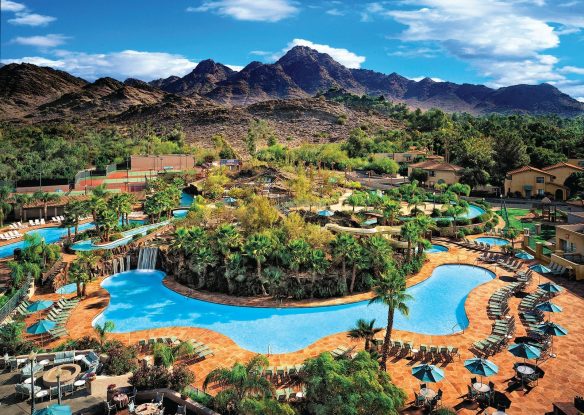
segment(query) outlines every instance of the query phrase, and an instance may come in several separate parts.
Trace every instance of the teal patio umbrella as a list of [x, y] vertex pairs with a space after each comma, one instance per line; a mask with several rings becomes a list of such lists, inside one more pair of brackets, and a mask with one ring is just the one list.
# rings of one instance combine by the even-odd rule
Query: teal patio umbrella
[[516, 254], [515, 253], [515, 257], [520, 259], [527, 260], [533, 260], [534, 258], [534, 256], [524, 251], [521, 251]]
[[[545, 301], [536, 305], [535, 308], [543, 312], [554, 313], [563, 311], [561, 307], [549, 301]], [[549, 320], [549, 315], [548, 317], [548, 322]]]
[[47, 300], [40, 300], [42, 301], [37, 301], [31, 304], [27, 307], [27, 311], [32, 312], [40, 311], [45, 309], [49, 307], [53, 304], [53, 301]]
[[319, 211], [317, 213], [319, 216], [328, 217], [335, 215], [333, 214], [335, 213], [327, 209]]
[[27, 333], [32, 334], [43, 334], [56, 327], [56, 322], [48, 320], [41, 320], [36, 323], [30, 326], [26, 329]]
[[551, 272], [551, 270], [545, 266], [541, 264], [537, 264], [530, 266], [530, 270], [531, 269], [536, 272], [542, 274], [546, 274]]
[[423, 364], [412, 368], [412, 375], [418, 379], [423, 382], [433, 382], [431, 383], [437, 382], [443, 379], [445, 375], [444, 374], [443, 370], [433, 365]]
[[531, 360], [539, 358], [541, 354], [541, 350], [537, 347], [533, 345], [526, 343], [519, 343], [517, 344], [513, 344], [508, 347], [508, 351], [512, 354], [517, 357], [523, 358], [524, 360], [529, 359]]
[[541, 332], [543, 334], [551, 336], [551, 346], [550, 357], [554, 358], [557, 356], [553, 352], [553, 340], [555, 336], [564, 336], [568, 334], [567, 330], [561, 326], [553, 322], [547, 321], [549, 322], [544, 323], [537, 327], [537, 331]]
[[49, 406], [34, 412], [34, 415], [71, 415], [72, 413], [71, 407], [68, 405], [61, 405], [55, 404], [50, 406]]
[[561, 292], [563, 289], [559, 286], [551, 282], [549, 282], [538, 285], [538, 288], [548, 293], [549, 294], [555, 294]]
[[223, 199], [225, 203], [232, 204], [236, 202], [236, 199], [232, 197], [231, 197], [227, 196], [229, 197], [224, 197], [224, 199]]
[[481, 384], [482, 382], [482, 377], [488, 377], [498, 373], [498, 367], [492, 362], [486, 359], [482, 358], [475, 358], [469, 359], [464, 361], [464, 366], [470, 373], [481, 376]]

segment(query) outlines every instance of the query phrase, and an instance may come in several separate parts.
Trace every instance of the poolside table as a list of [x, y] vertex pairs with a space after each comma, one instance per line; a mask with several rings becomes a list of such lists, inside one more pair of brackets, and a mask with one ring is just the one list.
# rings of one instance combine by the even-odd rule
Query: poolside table
[[480, 393], [488, 393], [490, 390], [490, 388], [488, 384], [478, 383], [474, 383], [473, 385], [473, 389]]
[[143, 403], [145, 404], [138, 405], [135, 410], [135, 413], [141, 415], [154, 415], [159, 413], [160, 409], [158, 405], [153, 403]]
[[521, 374], [519, 375], [526, 376], [531, 375], [535, 373], [535, 371], [532, 367], [524, 365], [521, 365], [516, 368], [517, 373]]
[[427, 400], [431, 400], [432, 399], [436, 396], [436, 392], [430, 388], [423, 388], [419, 390], [419, 395], [423, 397]]

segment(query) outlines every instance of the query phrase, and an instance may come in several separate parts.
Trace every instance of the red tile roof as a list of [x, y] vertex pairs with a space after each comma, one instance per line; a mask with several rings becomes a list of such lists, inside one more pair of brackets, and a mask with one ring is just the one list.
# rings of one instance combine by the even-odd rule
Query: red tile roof
[[539, 173], [548, 175], [553, 176], [552, 174], [540, 169], [530, 166], [524, 166], [522, 167], [511, 171], [507, 173], [507, 175], [511, 175], [520, 173], [528, 171], [534, 171]]
[[571, 168], [580, 171], [584, 171], [584, 169], [578, 166], [565, 162], [561, 162], [544, 168], [542, 170], [546, 171], [553, 170], [558, 168], [565, 167]]
[[417, 163], [411, 164], [410, 167], [413, 168], [418, 168], [426, 170], [437, 170], [452, 171], [456, 172], [462, 170], [463, 167], [455, 165], [448, 163], [431, 160], [428, 160]]

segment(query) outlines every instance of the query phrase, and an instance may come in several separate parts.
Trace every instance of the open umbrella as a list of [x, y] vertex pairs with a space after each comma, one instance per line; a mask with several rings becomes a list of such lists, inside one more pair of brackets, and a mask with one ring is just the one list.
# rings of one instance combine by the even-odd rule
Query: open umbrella
[[545, 266], [541, 264], [537, 264], [530, 266], [530, 269], [538, 273], [542, 274], [546, 274], [551, 272], [551, 270]]
[[516, 344], [513, 344], [508, 347], [508, 351], [515, 356], [525, 359], [530, 359], [530, 360], [539, 358], [541, 354], [541, 350], [537, 347], [533, 345], [526, 343], [520, 343]]
[[551, 344], [550, 357], [554, 358], [557, 355], [553, 353], [553, 338], [556, 336], [563, 336], [568, 334], [567, 330], [561, 326], [553, 322], [549, 321], [543, 324], [542, 324], [537, 327], [537, 331], [541, 332], [543, 334], [547, 335], [552, 336], [551, 340]]
[[514, 256], [517, 258], [525, 260], [533, 260], [534, 258], [534, 256], [524, 251], [520, 251]]
[[26, 329], [27, 333], [32, 334], [41, 334], [46, 333], [50, 330], [54, 328], [56, 326], [56, 322], [48, 320], [41, 320]]
[[224, 197], [224, 199], [223, 199], [225, 203], [232, 204], [236, 202], [236, 199], [232, 197], [231, 197], [227, 196], [229, 197]]
[[482, 376], [487, 377], [498, 373], [498, 367], [492, 362], [486, 359], [482, 358], [475, 358], [469, 359], [464, 361], [464, 366], [467, 370], [473, 374], [481, 376], [481, 384], [482, 382]]
[[27, 307], [27, 311], [32, 312], [40, 311], [45, 309], [49, 307], [53, 304], [53, 301], [47, 300], [40, 300], [42, 301], [37, 301], [31, 304]]
[[68, 405], [59, 405], [55, 404], [36, 411], [35, 410], [34, 415], [71, 415], [72, 413], [71, 407]]
[[444, 378], [444, 374], [443, 370], [433, 365], [423, 364], [412, 368], [412, 375], [418, 379], [423, 382], [438, 382]]
[[334, 215], [334, 212], [326, 209], [324, 210], [319, 211], [316, 213], [320, 216], [329, 217]]
[[549, 301], [545, 301], [536, 305], [535, 308], [541, 311], [553, 313], [562, 311], [561, 307]]
[[549, 282], [538, 285], [538, 288], [548, 293], [549, 294], [553, 294], [561, 292], [563, 289], [559, 286], [551, 282]]

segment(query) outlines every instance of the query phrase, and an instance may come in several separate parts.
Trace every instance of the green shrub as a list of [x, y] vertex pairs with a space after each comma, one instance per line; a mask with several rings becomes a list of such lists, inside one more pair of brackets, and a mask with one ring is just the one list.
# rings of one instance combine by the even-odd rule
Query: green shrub
[[431, 215], [433, 217], [440, 217], [442, 216], [442, 212], [441, 210], [437, 208], [433, 208]]
[[483, 228], [479, 226], [476, 226], [472, 228], [472, 233], [475, 234], [479, 234], [484, 232]]
[[106, 344], [105, 348], [108, 358], [104, 364], [104, 370], [106, 374], [113, 376], [121, 375], [135, 370], [137, 366], [136, 357], [136, 349], [132, 347], [127, 347], [118, 341], [113, 341]]
[[439, 219], [436, 221], [436, 225], [440, 228], [443, 228], [447, 227], [451, 225], [451, 221], [447, 219]]
[[187, 387], [182, 391], [182, 394], [188, 397], [194, 401], [199, 403], [208, 408], [212, 408], [214, 405], [214, 400], [212, 396], [202, 391]]
[[460, 226], [464, 226], [469, 225], [471, 224], [471, 220], [467, 218], [459, 218], [457, 219], [456, 220], [456, 224]]
[[161, 366], [141, 366], [135, 371], [128, 381], [130, 384], [139, 390], [166, 388], [170, 385], [170, 372], [165, 368]]

